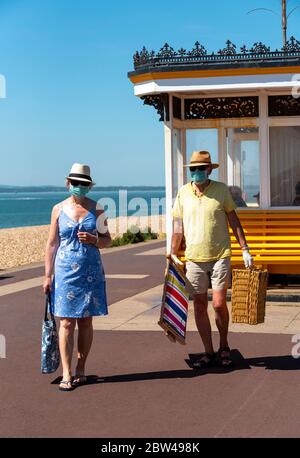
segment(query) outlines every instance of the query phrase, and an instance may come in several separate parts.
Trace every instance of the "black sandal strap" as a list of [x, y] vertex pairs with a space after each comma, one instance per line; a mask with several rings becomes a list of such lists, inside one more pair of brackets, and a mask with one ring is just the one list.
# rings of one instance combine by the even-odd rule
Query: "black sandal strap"
[[224, 351], [230, 352], [231, 350], [229, 346], [224, 346], [226, 347], [220, 347], [218, 351], [220, 353]]
[[[215, 353], [208, 353], [206, 352], [201, 355], [201, 356], [197, 361], [193, 363], [193, 366], [196, 367], [203, 368], [207, 367], [211, 365], [215, 358]], [[208, 360], [207, 362], [205, 359], [206, 357]]]
[[[222, 366], [224, 367], [228, 367], [232, 365], [233, 363], [233, 361], [230, 354], [231, 352], [230, 348], [227, 346], [225, 347], [220, 347], [218, 351], [218, 356]], [[222, 356], [223, 351], [224, 352], [230, 353], [228, 355], [224, 356]]]

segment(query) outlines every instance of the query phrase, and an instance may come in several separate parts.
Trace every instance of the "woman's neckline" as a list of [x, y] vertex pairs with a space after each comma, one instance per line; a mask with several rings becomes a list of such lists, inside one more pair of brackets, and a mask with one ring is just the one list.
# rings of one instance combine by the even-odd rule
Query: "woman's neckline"
[[82, 223], [91, 211], [92, 210], [87, 210], [86, 214], [84, 216], [81, 220], [78, 221], [71, 217], [66, 211], [64, 207], [65, 207], [63, 203], [61, 204], [63, 205], [61, 205], [63, 213], [72, 221], [77, 224], [78, 224]]
[[68, 215], [68, 214], [64, 209], [63, 207], [62, 209], [63, 213], [72, 221], [77, 224], [81, 224], [83, 222], [90, 212], [91, 211], [87, 211], [86, 215], [81, 219], [82, 220], [77, 221], [73, 218]]

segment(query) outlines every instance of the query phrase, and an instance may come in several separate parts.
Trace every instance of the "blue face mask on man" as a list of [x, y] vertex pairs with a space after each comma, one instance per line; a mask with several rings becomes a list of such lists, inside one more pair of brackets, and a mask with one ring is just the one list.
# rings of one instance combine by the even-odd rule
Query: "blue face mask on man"
[[77, 197], [82, 197], [86, 195], [89, 191], [89, 186], [79, 185], [73, 186], [75, 185], [70, 184], [69, 190], [70, 194], [71, 194]]
[[196, 169], [195, 171], [191, 171], [191, 175], [192, 179], [195, 183], [202, 184], [206, 181], [208, 176], [207, 169], [203, 170]]

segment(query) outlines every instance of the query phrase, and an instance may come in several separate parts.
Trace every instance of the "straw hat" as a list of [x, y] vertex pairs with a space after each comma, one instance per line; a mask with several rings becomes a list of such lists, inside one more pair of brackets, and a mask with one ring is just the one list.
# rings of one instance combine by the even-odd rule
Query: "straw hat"
[[212, 163], [211, 161], [211, 157], [209, 152], [207, 151], [194, 151], [192, 154], [189, 164], [184, 165], [184, 167], [190, 167], [200, 165], [211, 165], [213, 169], [218, 168], [220, 164]]
[[71, 168], [69, 175], [64, 178], [71, 179], [73, 179], [77, 181], [88, 182], [94, 185], [96, 184], [92, 179], [90, 176], [90, 167], [87, 165], [76, 163], [74, 163]]

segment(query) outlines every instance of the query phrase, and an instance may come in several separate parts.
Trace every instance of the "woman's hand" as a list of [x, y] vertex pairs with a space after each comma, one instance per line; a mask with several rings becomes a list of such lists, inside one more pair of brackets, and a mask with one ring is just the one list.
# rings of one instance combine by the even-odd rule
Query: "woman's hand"
[[90, 232], [84, 232], [78, 231], [78, 233], [77, 234], [80, 242], [83, 243], [91, 244], [96, 246], [97, 238], [98, 237], [94, 235], [89, 233]]
[[45, 277], [45, 279], [43, 283], [43, 289], [45, 294], [46, 294], [51, 291], [51, 277]]

